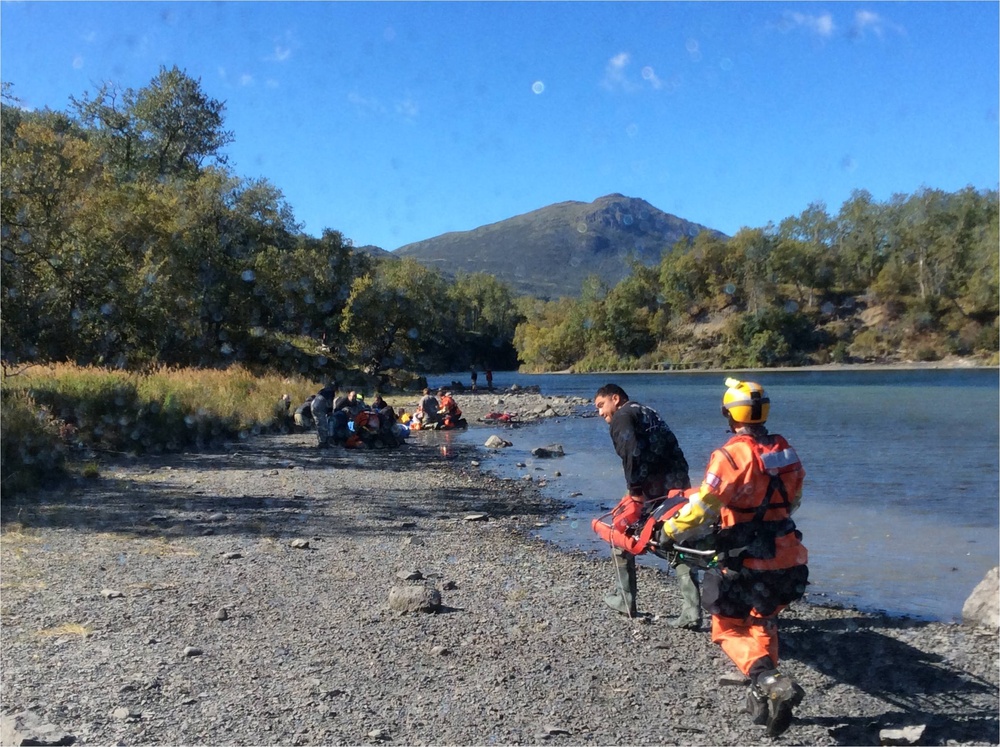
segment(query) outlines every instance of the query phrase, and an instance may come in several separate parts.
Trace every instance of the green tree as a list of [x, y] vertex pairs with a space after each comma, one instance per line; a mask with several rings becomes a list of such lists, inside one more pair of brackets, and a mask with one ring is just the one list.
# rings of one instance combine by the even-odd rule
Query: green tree
[[775, 288], [771, 257], [773, 246], [772, 236], [763, 229], [753, 229], [743, 228], [729, 240], [727, 247], [732, 262], [737, 263], [738, 270], [734, 275], [735, 286], [741, 293], [743, 304], [752, 313], [756, 313], [772, 302], [775, 296]]
[[841, 285], [856, 292], [867, 288], [878, 276], [887, 259], [888, 254], [891, 249], [892, 235], [888, 220], [891, 214], [885, 207], [875, 202], [868, 190], [854, 190], [848, 200], [843, 203], [836, 219], [836, 243], [839, 248], [838, 279]]
[[380, 261], [374, 270], [354, 280], [345, 307], [340, 330], [345, 340], [346, 347], [355, 363], [372, 377], [389, 368], [406, 368], [428, 370], [423, 364], [430, 355], [440, 350], [448, 331], [447, 284], [440, 274], [426, 268], [409, 258]]
[[516, 352], [513, 347], [514, 332], [521, 317], [517, 310], [513, 294], [509, 286], [487, 273], [468, 274], [459, 272], [451, 287], [451, 294], [457, 310], [459, 348], [467, 354], [456, 358], [454, 369], [463, 368], [475, 364], [496, 367], [507, 367], [516, 365]]
[[148, 86], [138, 90], [122, 89], [111, 83], [102, 84], [94, 95], [71, 100], [81, 121], [93, 131], [120, 177], [131, 178], [140, 173], [157, 177], [195, 175], [208, 161], [223, 166], [227, 160], [221, 149], [233, 140], [232, 133], [223, 129], [224, 103], [207, 96], [201, 88], [200, 80], [192, 78], [175, 66], [169, 69], [162, 66]]
[[630, 275], [621, 281], [607, 293], [603, 301], [599, 324], [594, 332], [594, 338], [621, 357], [636, 359], [654, 350], [657, 344], [654, 324], [660, 306], [658, 270], [633, 261]]
[[816, 348], [817, 336], [812, 322], [803, 314], [790, 312], [774, 307], [769, 307], [754, 313], [741, 313], [731, 318], [726, 326], [723, 337], [724, 356], [728, 365], [735, 367], [767, 367], [783, 364], [803, 364], [808, 362], [807, 354]]
[[520, 359], [528, 370], [537, 371], [562, 370], [570, 367], [583, 357], [587, 344], [587, 328], [580, 302], [571, 298], [562, 298], [552, 301], [524, 298], [519, 305], [525, 320], [518, 324], [515, 332], [514, 343]]
[[833, 240], [837, 224], [828, 217], [824, 203], [812, 203], [802, 214], [787, 218], [780, 222], [771, 255], [771, 266], [778, 282], [792, 284], [795, 288], [799, 301], [811, 307], [815, 302], [815, 292], [828, 290], [834, 282], [836, 259], [833, 250]]
[[65, 119], [47, 112], [37, 116], [24, 116], [0, 154], [0, 181], [4, 196], [0, 208], [3, 273], [1, 279], [5, 307], [2, 319], [3, 355], [9, 359], [61, 359], [73, 351], [75, 337], [72, 328], [80, 322], [81, 309], [92, 315], [101, 313], [102, 304], [91, 296], [112, 282], [116, 267], [115, 256], [95, 254], [93, 244], [79, 229], [78, 221], [82, 213], [93, 211], [95, 198], [109, 187], [101, 168], [99, 151], [86, 142]]

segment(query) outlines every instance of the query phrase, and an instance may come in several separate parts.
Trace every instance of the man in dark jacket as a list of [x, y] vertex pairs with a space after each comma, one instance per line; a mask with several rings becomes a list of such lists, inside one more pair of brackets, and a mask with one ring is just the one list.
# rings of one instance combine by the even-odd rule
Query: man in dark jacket
[[329, 448], [329, 441], [331, 434], [329, 424], [329, 418], [333, 410], [333, 402], [336, 392], [336, 382], [332, 382], [324, 388], [313, 398], [310, 408], [317, 430], [318, 448]]
[[[626, 392], [617, 384], [607, 384], [599, 389], [595, 396], [595, 405], [599, 413], [609, 425], [611, 438], [617, 454], [621, 457], [628, 491], [617, 508], [615, 521], [625, 526], [645, 519], [653, 500], [665, 496], [670, 489], [686, 489], [690, 487], [687, 462], [674, 434], [653, 409], [630, 400]], [[630, 617], [636, 617], [636, 563], [634, 555], [614, 547], [612, 554], [617, 576], [617, 592], [604, 598], [604, 602], [614, 610]], [[676, 624], [685, 627], [697, 627], [700, 623], [699, 601], [695, 584], [693, 599], [689, 585], [696, 582], [690, 573], [683, 576], [678, 572], [684, 606]]]

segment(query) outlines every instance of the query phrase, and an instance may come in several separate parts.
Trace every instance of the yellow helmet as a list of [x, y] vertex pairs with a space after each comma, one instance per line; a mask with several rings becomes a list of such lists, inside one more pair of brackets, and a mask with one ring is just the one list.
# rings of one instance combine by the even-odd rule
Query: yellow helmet
[[723, 396], [722, 413], [724, 417], [731, 417], [735, 422], [743, 424], [762, 424], [767, 420], [769, 413], [769, 399], [761, 386], [753, 382], [745, 382], [727, 377], [725, 383], [727, 390]]

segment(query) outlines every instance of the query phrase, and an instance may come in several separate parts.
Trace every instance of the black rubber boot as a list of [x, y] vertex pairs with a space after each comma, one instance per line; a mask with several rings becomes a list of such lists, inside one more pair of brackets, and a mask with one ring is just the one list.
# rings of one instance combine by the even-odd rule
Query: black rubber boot
[[755, 686], [760, 690], [767, 699], [768, 711], [766, 720], [767, 734], [772, 737], [778, 736], [786, 731], [790, 724], [793, 716], [793, 708], [799, 705], [804, 697], [805, 692], [790, 676], [784, 675], [777, 670], [759, 677]]
[[763, 725], [767, 723], [768, 715], [768, 701], [766, 695], [755, 685], [750, 685], [749, 689], [747, 693], [744, 711], [750, 715], [752, 723], [756, 725]]

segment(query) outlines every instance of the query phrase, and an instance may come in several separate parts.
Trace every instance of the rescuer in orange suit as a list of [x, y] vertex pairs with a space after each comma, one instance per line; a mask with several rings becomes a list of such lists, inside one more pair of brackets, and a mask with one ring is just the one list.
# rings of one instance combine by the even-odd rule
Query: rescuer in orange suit
[[712, 452], [702, 485], [684, 492], [689, 502], [662, 524], [661, 542], [683, 544], [714, 530], [719, 563], [707, 571], [702, 585], [702, 604], [712, 615], [712, 639], [751, 681], [745, 708], [755, 724], [766, 724], [768, 736], [777, 736], [789, 728], [793, 709], [804, 698], [804, 691], [789, 675], [779, 672], [777, 614], [791, 602], [802, 597], [808, 580], [807, 551], [790, 516], [801, 500], [804, 470], [795, 451], [782, 436], [768, 433], [764, 425], [769, 413], [769, 400], [760, 384], [727, 378], [722, 411], [734, 436], [722, 447]]

